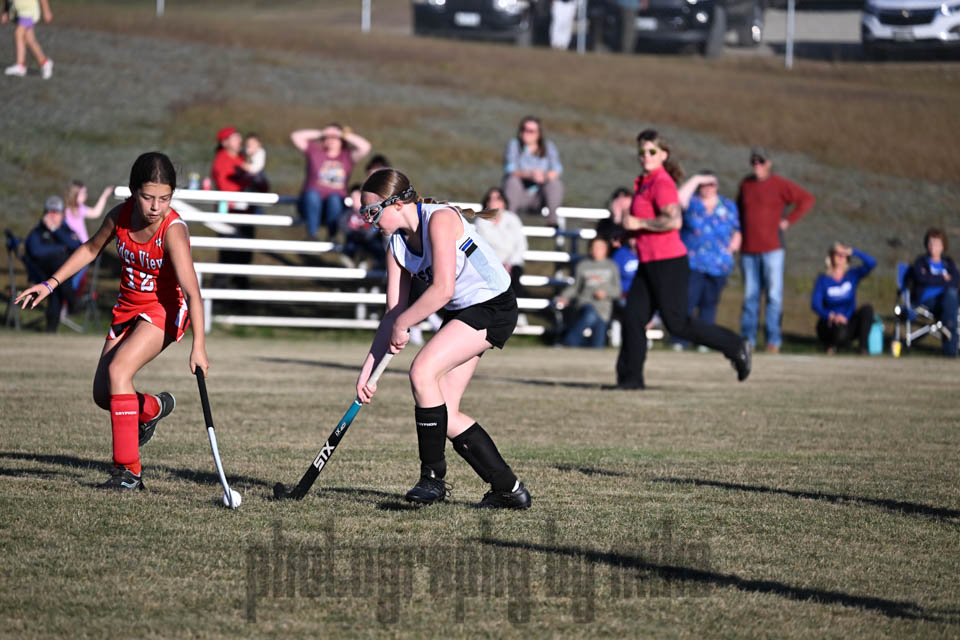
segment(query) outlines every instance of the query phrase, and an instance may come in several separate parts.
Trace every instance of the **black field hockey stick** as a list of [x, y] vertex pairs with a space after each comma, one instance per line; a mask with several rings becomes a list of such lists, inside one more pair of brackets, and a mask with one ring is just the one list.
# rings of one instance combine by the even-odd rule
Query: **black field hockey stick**
[[219, 453], [212, 416], [205, 383], [205, 377], [202, 369], [198, 366], [195, 370], [205, 423], [212, 453], [216, 467], [224, 493], [224, 503], [232, 509], [239, 507], [239, 493], [231, 490], [226, 479]]
[[[277, 500], [290, 499], [300, 500], [308, 493], [319, 474], [327, 464], [363, 404], [358, 396], [332, 432], [318, 454], [297, 485], [292, 489], [287, 489], [283, 483], [277, 483], [274, 487], [274, 495]], [[383, 357], [378, 365], [369, 378], [367, 384], [376, 384], [394, 354], [388, 352]]]

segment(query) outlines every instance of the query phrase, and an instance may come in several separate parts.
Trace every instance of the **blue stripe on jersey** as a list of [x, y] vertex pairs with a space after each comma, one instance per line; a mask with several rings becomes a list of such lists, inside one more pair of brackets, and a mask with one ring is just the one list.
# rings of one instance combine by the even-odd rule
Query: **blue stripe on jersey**
[[473, 243], [473, 242], [472, 238], [468, 237], [459, 247], [461, 251], [466, 252], [466, 251]]

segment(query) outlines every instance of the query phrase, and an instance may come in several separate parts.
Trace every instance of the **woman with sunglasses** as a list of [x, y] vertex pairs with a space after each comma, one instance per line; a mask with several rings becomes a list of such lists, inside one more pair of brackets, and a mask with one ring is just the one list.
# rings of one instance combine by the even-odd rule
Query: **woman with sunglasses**
[[624, 217], [623, 226], [636, 237], [639, 266], [628, 293], [623, 325], [623, 341], [617, 364], [617, 388], [628, 390], [644, 389], [643, 369], [647, 348], [645, 327], [655, 311], [659, 310], [663, 322], [671, 336], [719, 350], [731, 361], [741, 382], [749, 375], [751, 366], [750, 345], [730, 330], [692, 318], [687, 311], [690, 268], [686, 250], [679, 233], [683, 220], [675, 181], [683, 176], [682, 168], [671, 157], [669, 144], [656, 130], [646, 129], [637, 136], [638, 150], [644, 173], [636, 179], [634, 195], [629, 215]]
[[563, 201], [564, 185], [560, 179], [563, 169], [555, 144], [545, 138], [540, 119], [533, 116], [526, 116], [520, 121], [516, 137], [509, 141], [504, 158], [504, 175], [503, 192], [510, 209], [516, 212], [534, 210], [538, 215], [543, 206], [548, 209], [547, 222], [555, 228], [559, 224], [556, 211]]
[[[361, 188], [361, 215], [387, 238], [387, 307], [357, 380], [357, 396], [365, 403], [371, 402], [377, 384], [367, 384], [372, 371], [387, 352], [398, 353], [409, 342], [408, 330], [433, 313], [443, 310], [445, 317], [442, 327], [414, 358], [409, 374], [415, 402], [415, 418], [421, 467], [419, 482], [405, 495], [409, 502], [426, 505], [444, 500], [448, 493], [444, 450], [447, 437], [455, 450], [491, 488], [482, 498], [479, 507], [525, 509], [531, 505], [530, 494], [501, 456], [491, 437], [474, 419], [460, 412], [460, 401], [483, 353], [492, 347], [502, 348], [514, 329], [518, 315], [516, 298], [510, 288], [510, 276], [491, 247], [479, 236], [466, 217], [474, 212], [419, 198], [406, 175], [389, 168], [372, 173]], [[426, 289], [416, 301], [408, 305], [409, 287], [414, 277], [428, 284]], [[483, 217], [496, 212], [480, 212]]]
[[[733, 255], [739, 250], [741, 239], [738, 209], [733, 201], [719, 194], [717, 177], [712, 171], [704, 170], [686, 181], [678, 188], [678, 197], [683, 210], [683, 225], [680, 232], [681, 239], [686, 248], [690, 265], [688, 313], [692, 318], [697, 311], [697, 317], [703, 322], [710, 324], [714, 323], [719, 302], [728, 277], [734, 266]], [[674, 344], [682, 348], [690, 343], [674, 338]]]

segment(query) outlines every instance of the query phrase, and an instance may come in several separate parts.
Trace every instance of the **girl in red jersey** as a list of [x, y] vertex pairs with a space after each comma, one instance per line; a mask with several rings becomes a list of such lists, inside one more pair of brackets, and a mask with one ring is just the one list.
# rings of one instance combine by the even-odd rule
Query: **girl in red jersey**
[[152, 437], [158, 421], [173, 410], [176, 400], [166, 391], [154, 396], [136, 392], [132, 380], [140, 369], [163, 351], [172, 342], [181, 340], [189, 321], [201, 329], [194, 331], [189, 366], [192, 373], [199, 367], [206, 375], [209, 365], [204, 346], [202, 300], [191, 256], [187, 227], [170, 205], [176, 185], [176, 172], [168, 156], [151, 151], [138, 157], [131, 170], [129, 185], [133, 196], [107, 213], [99, 230], [86, 242], [47, 280], [24, 291], [15, 301], [33, 308], [73, 275], [94, 260], [112, 239], [116, 239], [117, 252], [123, 265], [120, 289], [110, 328], [95, 375], [93, 394], [97, 405], [111, 412], [114, 468], [110, 479], [99, 488], [118, 490], [143, 490], [139, 449]]

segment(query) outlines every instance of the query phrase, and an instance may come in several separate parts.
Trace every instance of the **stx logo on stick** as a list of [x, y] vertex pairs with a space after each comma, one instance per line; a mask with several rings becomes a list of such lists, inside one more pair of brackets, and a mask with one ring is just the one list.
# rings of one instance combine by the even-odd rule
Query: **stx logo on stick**
[[323, 446], [312, 464], [320, 472], [334, 451], [334, 447], [329, 444], [329, 439]]

